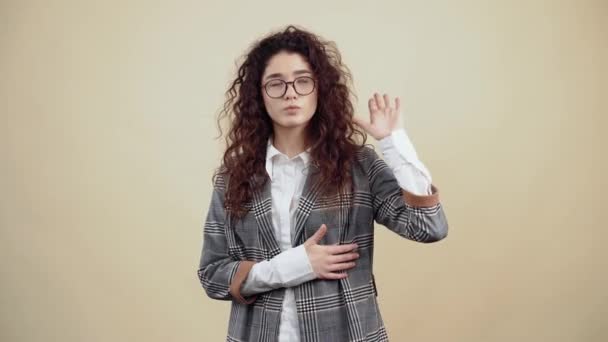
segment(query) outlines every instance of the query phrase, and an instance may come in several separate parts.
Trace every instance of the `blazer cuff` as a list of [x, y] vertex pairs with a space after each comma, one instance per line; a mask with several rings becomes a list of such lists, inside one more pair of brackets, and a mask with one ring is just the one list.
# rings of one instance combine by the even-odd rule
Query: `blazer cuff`
[[256, 262], [252, 261], [241, 261], [238, 266], [237, 270], [234, 276], [229, 288], [229, 292], [236, 301], [242, 304], [251, 304], [256, 300], [256, 296], [251, 296], [245, 299], [241, 294], [241, 287], [243, 283], [246, 279], [251, 269]]
[[432, 207], [440, 203], [438, 189], [435, 185], [431, 184], [431, 195], [418, 195], [408, 191], [402, 188], [402, 195], [404, 199], [406, 204], [415, 207]]

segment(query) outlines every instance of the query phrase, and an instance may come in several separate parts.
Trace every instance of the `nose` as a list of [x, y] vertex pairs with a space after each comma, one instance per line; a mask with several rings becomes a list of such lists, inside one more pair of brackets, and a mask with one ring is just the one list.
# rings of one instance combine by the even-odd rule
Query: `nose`
[[295, 88], [295, 83], [292, 82], [287, 84], [287, 89], [285, 94], [285, 98], [287, 99], [292, 98], [296, 98], [298, 94], [296, 93]]

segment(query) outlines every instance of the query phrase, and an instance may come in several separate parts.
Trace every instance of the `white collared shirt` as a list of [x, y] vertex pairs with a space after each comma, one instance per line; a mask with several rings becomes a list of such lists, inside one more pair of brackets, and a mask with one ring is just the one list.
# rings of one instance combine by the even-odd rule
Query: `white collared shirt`
[[[294, 222], [293, 218], [307, 177], [310, 158], [308, 150], [290, 159], [274, 147], [269, 138], [266, 157], [266, 169], [271, 181], [272, 219], [275, 236], [282, 252], [271, 259], [255, 263], [241, 289], [241, 293], [246, 296], [285, 287], [286, 291], [282, 307], [279, 336], [279, 341], [299, 342], [299, 326], [293, 287], [316, 278], [303, 245], [291, 248], [291, 238]], [[400, 186], [414, 194], [427, 195], [431, 194], [431, 174], [418, 158], [415, 150], [404, 129], [398, 129], [378, 143], [387, 164], [393, 171]]]

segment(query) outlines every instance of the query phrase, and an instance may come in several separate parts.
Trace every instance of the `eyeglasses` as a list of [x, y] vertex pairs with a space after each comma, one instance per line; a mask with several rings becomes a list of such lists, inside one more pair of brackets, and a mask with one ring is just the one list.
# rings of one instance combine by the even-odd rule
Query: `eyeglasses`
[[313, 78], [306, 76], [302, 76], [297, 78], [291, 82], [286, 82], [282, 80], [278, 79], [270, 80], [263, 86], [268, 96], [272, 98], [280, 98], [284, 96], [288, 89], [288, 85], [293, 84], [294, 89], [296, 93], [303, 96], [311, 94], [315, 88], [315, 81]]

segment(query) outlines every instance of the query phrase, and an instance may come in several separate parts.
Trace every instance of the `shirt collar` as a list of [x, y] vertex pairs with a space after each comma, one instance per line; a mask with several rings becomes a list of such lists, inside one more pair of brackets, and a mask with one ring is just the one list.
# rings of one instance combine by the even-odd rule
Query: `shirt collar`
[[[266, 165], [266, 169], [269, 176], [272, 180], [272, 166], [273, 158], [278, 155], [285, 155], [274, 147], [272, 137], [269, 137], [267, 142]], [[304, 151], [297, 155], [297, 156], [292, 159], [299, 158], [303, 161], [305, 169], [308, 166], [311, 160], [310, 151], [310, 147]]]

